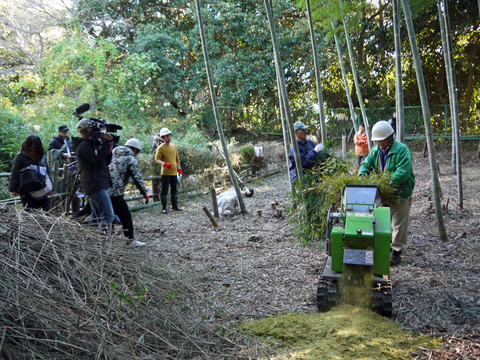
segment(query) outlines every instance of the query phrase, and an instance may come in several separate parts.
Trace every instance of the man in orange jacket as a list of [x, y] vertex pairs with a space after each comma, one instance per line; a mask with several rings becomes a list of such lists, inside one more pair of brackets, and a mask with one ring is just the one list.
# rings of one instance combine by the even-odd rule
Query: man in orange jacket
[[359, 132], [356, 133], [354, 138], [355, 150], [355, 155], [357, 156], [355, 169], [357, 172], [362, 161], [369, 152], [369, 150], [367, 136], [364, 125], [360, 124], [362, 125], [359, 125]]

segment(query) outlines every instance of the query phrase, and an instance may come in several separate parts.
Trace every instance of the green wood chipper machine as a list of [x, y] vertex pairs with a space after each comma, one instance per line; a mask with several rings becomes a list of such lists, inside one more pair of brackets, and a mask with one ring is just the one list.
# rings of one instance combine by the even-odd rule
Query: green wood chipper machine
[[[326, 247], [327, 256], [317, 290], [317, 306], [320, 311], [327, 311], [333, 306], [344, 301], [339, 285], [345, 281], [347, 272], [349, 281], [358, 277], [360, 284], [362, 279], [368, 279], [366, 305], [377, 313], [388, 317], [392, 317], [392, 287], [390, 277], [390, 244], [391, 240], [390, 211], [389, 207], [380, 207], [381, 201], [381, 195], [378, 188], [373, 185], [346, 185], [342, 191], [340, 208], [332, 205], [328, 211]], [[366, 273], [370, 273], [369, 277], [361, 277]]]

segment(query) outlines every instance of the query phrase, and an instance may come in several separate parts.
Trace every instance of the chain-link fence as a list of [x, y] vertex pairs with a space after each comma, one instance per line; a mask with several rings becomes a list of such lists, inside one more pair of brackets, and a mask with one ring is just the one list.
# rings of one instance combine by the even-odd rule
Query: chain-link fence
[[[227, 107], [219, 107], [220, 118], [225, 132], [229, 133], [239, 130], [256, 133], [282, 135], [280, 112], [279, 108], [269, 108], [251, 107], [247, 108]], [[459, 104], [460, 130], [462, 136], [480, 137], [480, 104]], [[348, 133], [352, 130], [353, 124], [349, 109], [325, 109], [328, 138], [339, 138], [346, 128]], [[436, 137], [451, 137], [452, 130], [451, 121], [451, 114], [449, 105], [431, 105], [430, 112], [433, 132]], [[406, 138], [421, 138], [425, 134], [422, 110], [420, 106], [405, 106], [404, 111], [406, 124], [405, 129]], [[320, 122], [318, 112], [315, 108], [291, 108], [293, 121], [301, 121], [315, 129], [320, 130]], [[377, 122], [381, 120], [389, 120], [396, 108], [388, 107], [386, 108], [367, 108], [366, 113], [370, 128]], [[213, 111], [209, 105], [202, 109], [200, 118], [203, 125], [215, 131], [216, 127]], [[355, 121], [357, 125], [364, 122], [359, 108], [355, 110]]]

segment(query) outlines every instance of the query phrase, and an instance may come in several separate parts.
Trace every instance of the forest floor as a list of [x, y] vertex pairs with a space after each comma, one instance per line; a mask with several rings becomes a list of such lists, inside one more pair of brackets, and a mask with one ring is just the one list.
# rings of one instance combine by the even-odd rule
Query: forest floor
[[[281, 313], [291, 312], [316, 313], [316, 289], [325, 254], [323, 249], [301, 246], [292, 233], [292, 227], [285, 211], [288, 180], [283, 173], [249, 183], [255, 190], [255, 196], [245, 199], [247, 214], [221, 218], [215, 230], [201, 208], [204, 204], [211, 210], [211, 195], [182, 200], [183, 211], [163, 215], [157, 210], [142, 211], [134, 215], [137, 239], [147, 242], [146, 250], [153, 260], [166, 261], [180, 272], [198, 274], [197, 291], [210, 300], [218, 310], [217, 323], [224, 327], [234, 326], [245, 320], [265, 317]], [[451, 174], [450, 157], [445, 153], [436, 153], [440, 171], [440, 182], [443, 193], [442, 204], [449, 202], [444, 218], [449, 241], [444, 243], [439, 237], [433, 206], [429, 160], [419, 151], [413, 151], [413, 167], [416, 178], [408, 237], [408, 249], [404, 252], [402, 265], [391, 269], [393, 288], [393, 320], [407, 330], [443, 337], [443, 351], [420, 348], [409, 356], [416, 359], [464, 358], [469, 359], [480, 358], [480, 262], [477, 257], [480, 252], [480, 197], [477, 192], [480, 187], [479, 160], [474, 152], [464, 152], [462, 165], [464, 209], [457, 207], [457, 176]], [[276, 217], [270, 208], [272, 202], [278, 202], [277, 209], [284, 209], [282, 218]], [[258, 210], [262, 210], [262, 216], [258, 216]]]

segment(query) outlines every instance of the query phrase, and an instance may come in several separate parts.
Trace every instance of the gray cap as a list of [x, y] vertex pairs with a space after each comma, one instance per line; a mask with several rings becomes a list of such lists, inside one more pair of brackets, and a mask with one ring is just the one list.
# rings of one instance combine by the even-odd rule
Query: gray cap
[[77, 125], [77, 130], [80, 131], [87, 130], [91, 127], [90, 124], [90, 120], [86, 119], [83, 119], [79, 121]]
[[309, 127], [310, 126], [306, 126], [302, 121], [299, 121], [294, 124], [294, 130], [296, 131], [300, 129], [308, 129]]

